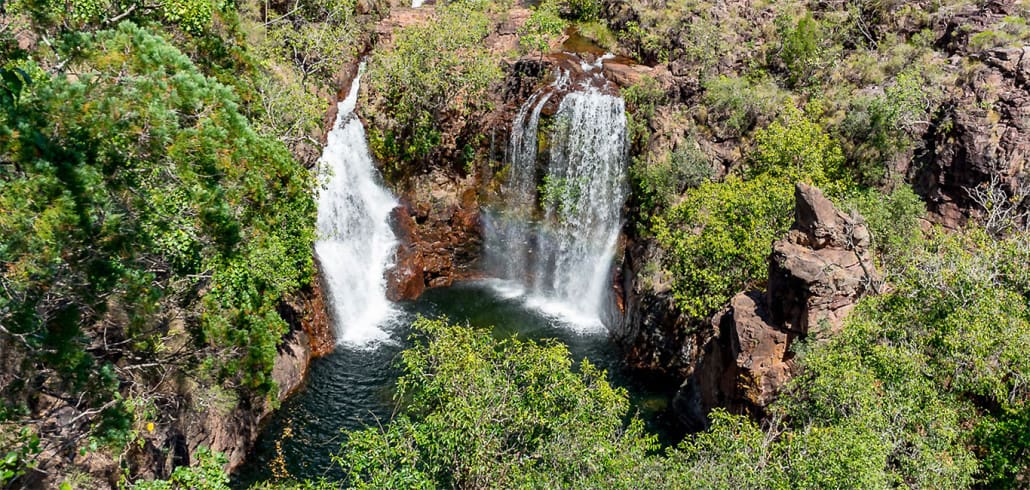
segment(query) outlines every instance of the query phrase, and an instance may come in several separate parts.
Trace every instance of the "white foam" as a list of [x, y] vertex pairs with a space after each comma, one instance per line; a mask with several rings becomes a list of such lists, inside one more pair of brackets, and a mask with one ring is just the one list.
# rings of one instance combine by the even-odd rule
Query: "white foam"
[[389, 340], [389, 333], [381, 327], [395, 312], [394, 306], [386, 297], [386, 283], [384, 271], [391, 266], [397, 241], [389, 222], [390, 213], [398, 204], [394, 196], [377, 182], [377, 173], [368, 149], [363, 125], [353, 114], [357, 101], [361, 68], [347, 97], [338, 104], [339, 112], [318, 165], [321, 186], [318, 197], [317, 229], [319, 236], [315, 248], [327, 287], [337, 341], [354, 347], [372, 346]]

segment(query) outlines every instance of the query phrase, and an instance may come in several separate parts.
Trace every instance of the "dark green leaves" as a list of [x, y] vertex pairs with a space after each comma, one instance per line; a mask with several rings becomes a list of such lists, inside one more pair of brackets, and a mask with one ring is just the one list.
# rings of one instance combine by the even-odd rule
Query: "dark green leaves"
[[[32, 83], [32, 79], [25, 71], [20, 68], [14, 68], [12, 69], [0, 69], [0, 79], [2, 79], [2, 84], [0, 84], [0, 107], [5, 109], [12, 108], [17, 104], [23, 89]], [[3, 2], [0, 2], [1, 7]]]

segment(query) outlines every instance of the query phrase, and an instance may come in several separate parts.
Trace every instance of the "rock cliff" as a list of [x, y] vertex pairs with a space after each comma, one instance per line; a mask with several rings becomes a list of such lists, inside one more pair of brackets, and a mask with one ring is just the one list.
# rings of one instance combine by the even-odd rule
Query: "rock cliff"
[[661, 295], [649, 293], [634, 299], [626, 320], [631, 326], [625, 338], [631, 338], [629, 354], [631, 363], [639, 367], [659, 367], [659, 371], [683, 380], [674, 402], [677, 414], [688, 429], [697, 430], [706, 427], [706, 415], [714, 407], [725, 407], [732, 411], [760, 417], [795, 370], [791, 344], [801, 338], [824, 339], [839, 331], [845, 318], [862, 295], [877, 291], [881, 281], [873, 266], [869, 232], [863, 218], [840, 212], [817, 188], [798, 183], [795, 192], [795, 222], [786, 235], [773, 244], [769, 260], [769, 278], [766, 289], [741, 292], [732, 298], [726, 307], [701, 326], [692, 326], [675, 311]]

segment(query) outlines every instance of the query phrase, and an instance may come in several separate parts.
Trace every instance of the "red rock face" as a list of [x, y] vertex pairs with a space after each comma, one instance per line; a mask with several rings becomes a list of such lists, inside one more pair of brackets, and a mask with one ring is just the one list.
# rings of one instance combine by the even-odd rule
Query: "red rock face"
[[800, 183], [796, 188], [796, 220], [788, 234], [774, 243], [769, 262], [769, 280], [765, 291], [740, 292], [703, 328], [678, 340], [679, 356], [685, 360], [679, 369], [686, 379], [677, 398], [677, 408], [690, 429], [704, 428], [707, 411], [719, 406], [760, 417], [797, 369], [789, 346], [797, 339], [812, 336], [816, 339], [827, 338], [839, 331], [845, 318], [861, 296], [875, 290], [880, 280], [873, 267], [868, 230], [863, 218], [842, 213], [817, 189]]
[[412, 178], [410, 182], [411, 188], [401, 196], [402, 206], [394, 210], [393, 223], [400, 242], [393, 267], [387, 271], [387, 296], [393, 301], [416, 299], [426, 288], [450, 286], [456, 280], [468, 279], [476, 276], [476, 263], [480, 254], [481, 238], [478, 199], [475, 178], [469, 177], [462, 180], [439, 171]]
[[415, 223], [407, 206], [396, 207], [391, 216], [391, 220], [400, 243], [396, 252], [395, 265], [386, 272], [387, 286], [387, 296], [391, 301], [412, 300], [421, 295], [425, 288], [423, 269], [424, 269], [424, 260], [418, 246], [418, 235]]
[[301, 326], [308, 338], [312, 357], [320, 357], [331, 353], [335, 347], [335, 340], [324, 295], [320, 281], [315, 280], [310, 292], [305, 292], [300, 299], [302, 307], [297, 309], [304, 313], [300, 321]]
[[981, 63], [972, 67], [960, 80], [927, 139], [932, 145], [928, 164], [911, 170], [911, 180], [927, 199], [929, 208], [935, 221], [952, 228], [963, 225], [970, 216], [974, 217], [982, 210], [970, 200], [966, 190], [996, 179], [1010, 194], [1026, 181], [1026, 168], [1030, 160], [1030, 47], [992, 49], [976, 56]]

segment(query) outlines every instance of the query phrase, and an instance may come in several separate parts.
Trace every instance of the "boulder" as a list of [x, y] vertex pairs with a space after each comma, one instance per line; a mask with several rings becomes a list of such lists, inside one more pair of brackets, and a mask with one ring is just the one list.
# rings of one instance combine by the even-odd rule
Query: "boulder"
[[869, 250], [870, 234], [863, 219], [842, 213], [816, 188], [803, 184], [798, 184], [795, 191], [796, 205], [796, 221], [786, 237], [774, 243], [769, 263], [767, 298], [771, 322], [789, 331], [807, 335], [811, 328], [828, 328], [833, 332], [838, 330], [844, 317], [853, 307], [855, 300], [880, 281], [873, 270], [872, 257]]
[[760, 417], [796, 371], [791, 345], [796, 339], [807, 338], [824, 339], [839, 331], [845, 318], [863, 294], [873, 292], [880, 280], [874, 269], [869, 249], [870, 235], [863, 218], [840, 212], [817, 188], [798, 183], [795, 193], [796, 203], [794, 224], [785, 237], [775, 242], [769, 261], [769, 280], [765, 291], [748, 291], [737, 294], [698, 334], [692, 362], [686, 366], [686, 379], [677, 396], [677, 405], [688, 428], [702, 428], [706, 424], [705, 417], [712, 408], [723, 406], [732, 411]]
[[391, 221], [399, 242], [395, 255], [394, 265], [386, 271], [387, 289], [387, 296], [390, 301], [412, 300], [421, 295], [425, 288], [425, 284], [423, 272], [424, 266], [423, 257], [417, 246], [418, 234], [415, 228], [416, 224], [412, 217], [409, 209], [405, 206], [401, 206], [394, 209], [391, 214]]
[[481, 238], [478, 197], [475, 178], [455, 179], [447, 176], [443, 170], [436, 170], [410, 179], [411, 188], [401, 195], [402, 205], [394, 210], [391, 221], [399, 242], [393, 265], [386, 272], [388, 298], [393, 301], [416, 299], [427, 288], [450, 286], [454, 281], [475, 277], [477, 268], [476, 262], [480, 254]]

